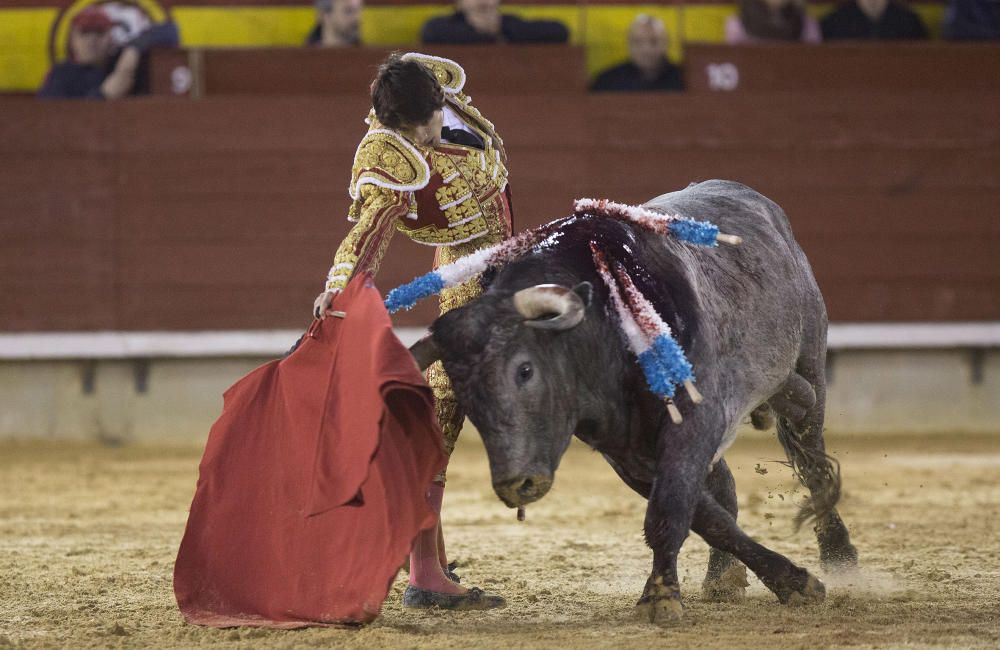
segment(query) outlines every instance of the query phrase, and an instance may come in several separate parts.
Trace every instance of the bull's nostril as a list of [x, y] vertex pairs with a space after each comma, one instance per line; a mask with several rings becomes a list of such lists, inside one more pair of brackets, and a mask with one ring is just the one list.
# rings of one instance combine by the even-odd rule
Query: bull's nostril
[[499, 498], [509, 506], [513, 507], [527, 504], [537, 500], [546, 494], [552, 482], [551, 478], [542, 474], [536, 474], [529, 476], [522, 476], [494, 482], [494, 490]]

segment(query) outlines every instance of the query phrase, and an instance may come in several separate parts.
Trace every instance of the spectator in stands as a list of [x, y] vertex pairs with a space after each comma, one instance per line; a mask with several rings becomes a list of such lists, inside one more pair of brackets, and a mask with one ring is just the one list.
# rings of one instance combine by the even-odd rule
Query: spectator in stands
[[364, 4], [363, 0], [315, 0], [315, 7], [318, 21], [306, 38], [306, 45], [321, 47], [337, 47], [356, 46], [360, 45], [360, 34], [361, 14]]
[[1000, 0], [951, 0], [945, 14], [943, 29], [944, 38], [952, 40], [977, 40], [1000, 39]]
[[821, 21], [822, 40], [863, 39], [875, 40], [928, 39], [928, 31], [916, 13], [897, 0], [847, 0]]
[[92, 5], [74, 16], [71, 22], [68, 45], [68, 59], [51, 68], [38, 94], [41, 98], [73, 98], [118, 99], [126, 95], [148, 94], [148, 60], [144, 55], [150, 48], [159, 46], [176, 47], [179, 41], [178, 29], [174, 23], [164, 23], [150, 27], [120, 47], [115, 42], [112, 31], [115, 24], [105, 10], [98, 5]]
[[423, 43], [432, 44], [538, 43], [564, 43], [568, 41], [569, 33], [566, 27], [558, 21], [539, 20], [527, 21], [513, 15], [501, 14], [499, 10], [500, 0], [456, 0], [456, 10], [452, 15], [430, 19], [422, 28], [421, 37]]
[[725, 23], [725, 41], [730, 44], [743, 44], [767, 41], [797, 41], [809, 43], [817, 43], [821, 41], [821, 34], [818, 22], [806, 13], [803, 0], [741, 0], [739, 15], [730, 16]]
[[668, 37], [663, 21], [657, 17], [640, 14], [632, 22], [628, 36], [630, 60], [620, 65], [611, 68], [599, 74], [591, 86], [592, 91], [683, 91], [683, 81], [680, 69], [669, 61], [666, 56]]

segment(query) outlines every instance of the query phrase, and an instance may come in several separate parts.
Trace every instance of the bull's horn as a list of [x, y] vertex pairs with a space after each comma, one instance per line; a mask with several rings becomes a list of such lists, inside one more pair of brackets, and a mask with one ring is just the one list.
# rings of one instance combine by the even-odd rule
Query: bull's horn
[[412, 345], [409, 349], [417, 364], [421, 372], [425, 371], [428, 367], [441, 358], [440, 352], [436, 344], [433, 340], [432, 335], [428, 334]]
[[[542, 284], [518, 291], [513, 295], [513, 302], [516, 309], [525, 319], [525, 325], [540, 329], [565, 330], [575, 327], [583, 320], [585, 312], [585, 305], [581, 297], [571, 289], [557, 284]], [[547, 314], [552, 314], [552, 318], [539, 318]]]

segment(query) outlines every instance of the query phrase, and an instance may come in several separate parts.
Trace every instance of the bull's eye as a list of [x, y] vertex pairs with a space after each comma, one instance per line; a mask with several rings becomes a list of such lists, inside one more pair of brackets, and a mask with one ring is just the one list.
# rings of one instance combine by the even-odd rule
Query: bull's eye
[[520, 365], [517, 370], [517, 380], [520, 385], [526, 382], [532, 377], [533, 373], [533, 369], [531, 364], [526, 362]]

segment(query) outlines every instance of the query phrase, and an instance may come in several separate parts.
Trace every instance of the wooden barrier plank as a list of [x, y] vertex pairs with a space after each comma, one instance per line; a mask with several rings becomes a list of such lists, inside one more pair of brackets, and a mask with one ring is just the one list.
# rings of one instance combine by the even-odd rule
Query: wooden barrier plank
[[[1000, 49], [965, 43], [894, 43], [890, 49], [879, 43], [837, 42], [820, 46], [788, 48], [786, 44], [757, 44], [745, 47], [689, 43], [685, 48], [686, 82], [691, 93], [769, 92], [783, 90], [809, 91], [824, 90], [854, 91], [860, 89], [897, 92], [920, 91], [932, 88], [940, 92], [956, 90], [994, 92], [1000, 90], [1000, 76], [988, 72], [1000, 69]], [[926, 65], [932, 57], [935, 65]]]
[[[119, 262], [121, 275], [128, 286], [148, 285], [165, 286], [209, 286], [224, 290], [231, 286], [281, 287], [289, 284], [289, 278], [296, 278], [313, 270], [319, 281], [325, 273], [321, 261], [327, 247], [308, 241], [295, 242], [258, 239], [253, 241], [179, 242], [167, 242], [153, 241], [125, 248]], [[309, 265], [302, 263], [310, 258], [317, 264]]]
[[62, 154], [25, 152], [19, 153], [0, 153], [0, 191], [1, 195], [41, 192], [48, 190], [77, 194], [82, 192], [91, 195], [112, 192], [115, 171], [111, 154], [83, 153], [67, 149]]
[[[143, 155], [124, 155], [120, 181], [128, 187], [131, 194], [153, 196], [163, 193], [167, 187], [172, 193], [187, 195], [239, 195], [244, 197], [267, 196], [278, 191], [284, 194], [307, 194], [332, 185], [330, 157], [322, 152], [287, 151], [257, 152], [250, 155], [234, 152], [191, 152], [197, 155], [175, 154]], [[345, 173], [339, 177], [348, 180], [349, 174]], [[340, 181], [338, 189], [344, 188]]]
[[849, 192], [827, 190], [780, 188], [773, 198], [783, 207], [792, 223], [794, 231], [800, 237], [835, 237], [845, 232], [877, 238], [891, 245], [898, 239], [906, 240], [914, 236], [923, 236], [953, 243], [958, 238], [1000, 237], [1000, 220], [995, 217], [1000, 201], [1000, 190], [981, 190], [973, 192], [919, 192], [903, 195], [876, 190], [860, 190]]
[[55, 183], [44, 185], [33, 184], [15, 187], [0, 183], [0, 191], [3, 207], [0, 211], [0, 241], [26, 246], [31, 246], [53, 240], [75, 242], [84, 242], [96, 240], [112, 240], [115, 236], [114, 222], [101, 216], [112, 217], [115, 213], [116, 197], [104, 186], [90, 187], [80, 190], [60, 187]]
[[[146, 286], [132, 286], [122, 288], [122, 322], [128, 325], [119, 329], [138, 330], [189, 330], [299, 328], [303, 332], [310, 322], [312, 302], [322, 289], [322, 277], [318, 285], [315, 281], [291, 283], [284, 287], [263, 288], [247, 285], [222, 289], [208, 285], [186, 286], [174, 286], [168, 291]], [[436, 315], [436, 301], [428, 300], [410, 312], [402, 313], [393, 320], [398, 326], [427, 325]], [[382, 282], [377, 286], [392, 288], [388, 282]]]
[[[84, 242], [49, 239], [43, 241], [34, 241], [27, 245], [21, 242], [3, 242], [0, 246], [0, 282], [21, 284], [32, 283], [39, 286], [52, 285], [109, 285], [115, 282], [114, 242], [109, 240]], [[105, 224], [94, 223], [98, 227]]]
[[[394, 49], [369, 47], [327, 49], [321, 48], [210, 49], [197, 53], [198, 64], [194, 66], [186, 51], [153, 52], [151, 66], [151, 88], [155, 94], [178, 94], [174, 81], [178, 69], [191, 76], [190, 90], [180, 94], [203, 93], [205, 97], [240, 95], [271, 96], [317, 95], [338, 97], [363, 95], [375, 77], [378, 67]], [[526, 45], [502, 47], [475, 46], [421, 46], [419, 51], [460, 61], [469, 81], [465, 91], [471, 94], [486, 92], [501, 94], [538, 94], [581, 93], [588, 84], [584, 49], [576, 46]], [[533, 74], [525, 75], [523, 70], [531, 70]]]
[[[362, 132], [367, 99], [362, 93], [340, 97], [244, 97], [187, 102], [156, 98], [111, 104], [12, 101], [2, 103], [0, 168], [0, 324], [9, 331], [101, 328], [154, 329], [301, 327], [347, 225], [349, 163]], [[967, 90], [953, 93], [873, 89], [842, 97], [826, 91], [658, 96], [512, 93], [506, 95], [472, 90], [477, 105], [498, 124], [509, 150], [516, 227], [523, 228], [570, 213], [572, 199], [589, 195], [638, 203], [706, 178], [727, 177], [748, 183], [783, 206], [813, 264], [833, 320], [1000, 320], [1000, 223], [995, 216], [1000, 200], [1000, 92]], [[386, 291], [429, 269], [432, 250], [396, 236], [377, 284]], [[436, 311], [432, 300], [396, 318], [400, 324], [425, 325]], [[69, 313], [52, 312], [51, 294], [69, 295]]]
[[[721, 146], [731, 141], [769, 148], [830, 147], [843, 148], [863, 144], [879, 147], [894, 144], [912, 143], [911, 147], [939, 145], [944, 142], [975, 144], [1000, 138], [1000, 92], [951, 92], [946, 101], [940, 92], [929, 90], [900, 93], [887, 93], [870, 89], [863, 94], [851, 95], [823, 90], [811, 91], [805, 97], [799, 92], [740, 93], [738, 100], [730, 101], [731, 95], [649, 94], [600, 95], [588, 97], [590, 135], [607, 146], [631, 148], [646, 141], [651, 135], [679, 145]], [[570, 106], [557, 98], [547, 105], [557, 114]]]
[[958, 287], [952, 282], [909, 280], [894, 282], [883, 279], [860, 282], [829, 282], [820, 276], [820, 284], [831, 320], [850, 322], [876, 322], [880, 321], [905, 322], [934, 321], [950, 322], [959, 321], [996, 321], [997, 286], [995, 281], [968, 281]]
[[370, 106], [369, 99], [362, 94], [351, 97], [337, 98], [254, 98], [250, 101], [227, 99], [168, 102], [170, 109], [149, 109], [150, 102], [162, 107], [161, 98], [116, 104], [118, 128], [122, 134], [119, 144], [121, 152], [144, 155], [152, 153], [178, 153], [187, 155], [193, 151], [240, 152], [258, 151], [305, 152], [330, 152], [331, 164], [340, 163], [341, 156], [334, 157], [333, 152], [349, 150], [351, 157], [367, 127], [364, 121]]
[[28, 284], [24, 285], [2, 285], [0, 292], [0, 330], [11, 332], [42, 331], [85, 331], [130, 329], [116, 317], [117, 298], [109, 290], [99, 291], [90, 291], [78, 285], [48, 285]]
[[[0, 96], [4, 111], [4, 119], [0, 120], [0, 141], [3, 145], [0, 155], [27, 154], [38, 155], [46, 153], [61, 155], [69, 151], [87, 152], [95, 154], [107, 154], [113, 152], [117, 144], [113, 123], [104, 118], [108, 108], [99, 102], [88, 101], [78, 102], [46, 101], [41, 103], [33, 97], [11, 98]], [[23, 116], [30, 119], [17, 119]], [[9, 169], [5, 163], [3, 169]]]
[[965, 238], [961, 239], [899, 238], [889, 241], [841, 233], [836, 239], [822, 238], [800, 238], [800, 244], [809, 256], [810, 262], [826, 281], [836, 282], [842, 279], [866, 279], [875, 280], [899, 278], [917, 278], [932, 282], [948, 279], [958, 284], [967, 281], [992, 280], [1000, 283], [1000, 264], [983, 264], [1000, 250], [1000, 237]]
[[154, 195], [123, 190], [120, 200], [122, 219], [120, 235], [122, 240], [138, 244], [147, 241], [199, 242], [294, 241], [319, 238], [341, 238], [351, 225], [346, 219], [349, 202], [345, 188], [339, 198], [329, 189], [303, 194], [284, 194], [277, 192], [264, 196], [249, 197], [231, 194], [197, 195], [175, 193], [172, 187], [165, 187]]
[[[649, 186], [653, 194], [663, 192], [661, 188], [683, 186], [691, 181], [724, 178], [740, 181], [766, 192], [782, 188], [841, 190], [847, 192], [859, 190], [881, 190], [887, 194], [904, 195], [922, 191], [944, 191], [967, 192], [1000, 190], [1000, 150], [976, 149], [940, 151], [861, 150], [813, 151], [798, 149], [785, 152], [770, 152], [752, 147], [699, 149], [694, 147], [675, 151], [666, 148], [603, 152], [601, 178], [608, 184]], [[657, 183], [655, 175], [647, 170], [665, 169], [666, 178], [677, 179], [668, 184]], [[676, 168], [668, 170], [669, 161], [677, 161]]]

